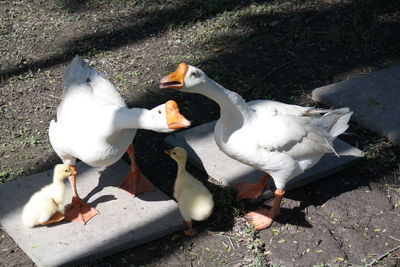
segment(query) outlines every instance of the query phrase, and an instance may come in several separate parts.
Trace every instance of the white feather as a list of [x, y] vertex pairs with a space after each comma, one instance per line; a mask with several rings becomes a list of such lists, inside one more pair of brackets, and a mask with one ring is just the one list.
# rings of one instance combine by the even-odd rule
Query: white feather
[[[185, 92], [200, 93], [212, 99], [220, 105], [221, 115], [215, 126], [214, 134], [215, 142], [224, 153], [235, 159], [269, 174], [273, 179], [278, 189], [284, 189], [288, 181], [315, 165], [325, 153], [336, 153], [332, 144], [336, 137], [345, 131], [348, 127], [348, 122], [352, 114], [347, 108], [333, 110], [291, 105], [269, 100], [257, 100], [246, 103], [240, 95], [226, 89], [208, 77], [201, 70], [189, 65], [184, 80], [184, 85], [181, 91]], [[199, 74], [189, 75], [194, 72]]]
[[137, 129], [147, 129], [159, 132], [172, 132], [167, 123], [167, 111], [164, 103], [150, 110], [139, 108], [128, 109], [123, 99], [111, 82], [98, 72], [92, 68], [77, 55], [72, 61], [64, 74], [64, 87], [62, 99], [57, 111], [57, 119], [51, 121], [49, 129], [50, 141], [55, 151], [65, 164], [74, 164], [77, 158], [94, 167], [108, 166], [120, 159], [135, 136]]

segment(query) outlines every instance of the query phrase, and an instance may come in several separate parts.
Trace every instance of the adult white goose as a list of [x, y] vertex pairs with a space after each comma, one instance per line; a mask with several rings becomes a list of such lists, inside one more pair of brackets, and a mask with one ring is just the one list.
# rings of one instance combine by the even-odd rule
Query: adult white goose
[[242, 183], [237, 183], [238, 197], [252, 199], [258, 198], [267, 186], [269, 177], [273, 178], [276, 188], [274, 201], [270, 210], [262, 209], [247, 214], [246, 219], [258, 230], [269, 227], [280, 210], [280, 204], [284, 194], [287, 182], [316, 164], [325, 153], [335, 153], [332, 143], [334, 139], [348, 128], [348, 122], [352, 114], [347, 107], [334, 110], [317, 109], [310, 107], [304, 107], [266, 100], [257, 100], [246, 103], [242, 97], [236, 93], [226, 89], [213, 80], [207, 77], [203, 71], [195, 67], [181, 63], [175, 71], [160, 80], [160, 88], [171, 88], [186, 92], [203, 94], [218, 103], [220, 107], [220, 117], [216, 124], [214, 131], [215, 142], [224, 153], [237, 160], [267, 173], [256, 184]]
[[[57, 120], [51, 120], [49, 131], [50, 142], [57, 154], [66, 165], [74, 166], [77, 158], [93, 167], [108, 166], [116, 162], [127, 151], [131, 160], [131, 170], [126, 178], [119, 187], [131, 193], [135, 196], [143, 192], [154, 191], [155, 187], [142, 175], [136, 166], [132, 142], [137, 129], [147, 129], [159, 132], [169, 132], [190, 126], [190, 122], [180, 114], [177, 104], [171, 100], [150, 110], [139, 108], [128, 108], [123, 99], [109, 80], [92, 68], [77, 55], [72, 61], [64, 74], [63, 81], [64, 88], [61, 102], [57, 111]], [[83, 201], [78, 195], [76, 187], [76, 176], [70, 176], [70, 181], [73, 193], [72, 203], [66, 211], [65, 216], [67, 220], [77, 220], [85, 223], [98, 213], [95, 209]]]

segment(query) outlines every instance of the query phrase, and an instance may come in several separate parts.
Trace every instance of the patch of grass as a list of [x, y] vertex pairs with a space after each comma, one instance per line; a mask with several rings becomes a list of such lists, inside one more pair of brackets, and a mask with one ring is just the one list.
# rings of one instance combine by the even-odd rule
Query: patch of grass
[[20, 167], [19, 169], [14, 169], [8, 168], [1, 170], [0, 171], [0, 184], [3, 183], [8, 182], [14, 179], [14, 177], [19, 177], [23, 175], [25, 173], [24, 168]]
[[260, 233], [258, 233], [253, 230], [253, 233], [247, 226], [245, 229], [245, 233], [248, 234], [250, 240], [249, 243], [248, 248], [249, 248], [254, 259], [254, 261], [250, 266], [256, 267], [260, 267], [265, 266], [266, 262], [265, 258], [264, 257], [265, 245], [260, 239], [258, 235]]

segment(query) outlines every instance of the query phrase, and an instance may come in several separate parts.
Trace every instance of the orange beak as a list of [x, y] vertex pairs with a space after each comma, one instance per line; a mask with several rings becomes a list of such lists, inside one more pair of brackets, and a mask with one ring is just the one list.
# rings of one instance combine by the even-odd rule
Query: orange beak
[[185, 63], [180, 63], [175, 71], [176, 72], [171, 73], [160, 80], [160, 88], [166, 88], [177, 89], [177, 90], [181, 89], [184, 85], [184, 80], [186, 73], [188, 69], [188, 65]]
[[76, 167], [70, 167], [72, 166], [69, 167], [70, 171], [71, 176], [72, 175], [76, 175], [77, 173], [76, 169], [74, 168]]
[[166, 115], [168, 127], [171, 129], [179, 129], [189, 127], [192, 123], [186, 119], [182, 114], [180, 114], [178, 106], [176, 102], [172, 100], [169, 100], [165, 105], [166, 111]]

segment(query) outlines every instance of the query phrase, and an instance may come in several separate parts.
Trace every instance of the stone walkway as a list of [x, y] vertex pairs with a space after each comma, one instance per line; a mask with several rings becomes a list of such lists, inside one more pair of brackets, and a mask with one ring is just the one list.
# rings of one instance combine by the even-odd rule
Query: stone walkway
[[400, 64], [380, 71], [374, 72], [352, 79], [318, 88], [313, 90], [312, 95], [313, 100], [320, 102], [330, 107], [340, 108], [341, 107], [348, 107], [354, 111], [353, 119], [363, 126], [381, 135], [385, 136], [395, 144], [400, 144]]
[[[182, 229], [186, 226], [177, 207], [177, 203], [159, 190], [141, 194], [135, 198], [128, 193], [116, 187], [128, 172], [129, 166], [121, 160], [115, 164], [105, 169], [101, 168], [92, 168], [80, 162], [77, 165], [78, 174], [77, 183], [78, 191], [82, 197], [98, 210], [100, 214], [94, 217], [85, 225], [78, 222], [63, 222], [45, 227], [28, 228], [22, 225], [21, 218], [22, 207], [33, 193], [52, 180], [52, 170], [47, 171], [0, 185], [0, 224], [32, 260], [39, 266], [58, 266], [66, 264], [76, 264], [95, 260], [147, 242]], [[70, 185], [66, 185], [66, 203], [70, 202], [71, 196]]]

